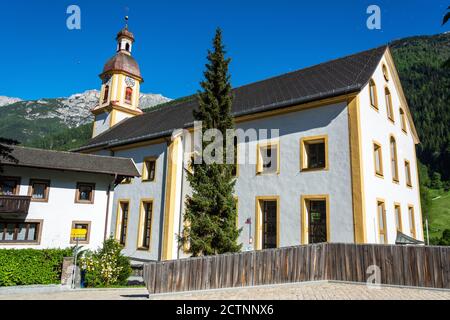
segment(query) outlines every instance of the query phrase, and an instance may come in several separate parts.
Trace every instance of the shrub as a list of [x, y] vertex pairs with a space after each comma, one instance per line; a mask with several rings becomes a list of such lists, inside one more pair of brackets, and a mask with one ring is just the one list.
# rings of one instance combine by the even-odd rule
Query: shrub
[[111, 238], [103, 242], [103, 247], [98, 249], [96, 252], [86, 251], [80, 259], [80, 263], [81, 267], [84, 271], [84, 282], [87, 287], [106, 287], [120, 285], [126, 285], [128, 277], [131, 275], [131, 265], [129, 259], [121, 254], [122, 246], [115, 239]]
[[30, 285], [43, 284], [55, 284], [60, 283], [62, 262], [64, 257], [72, 256], [72, 251], [69, 247], [68, 249], [45, 249], [41, 250], [31, 249], [0, 249], [0, 286]]

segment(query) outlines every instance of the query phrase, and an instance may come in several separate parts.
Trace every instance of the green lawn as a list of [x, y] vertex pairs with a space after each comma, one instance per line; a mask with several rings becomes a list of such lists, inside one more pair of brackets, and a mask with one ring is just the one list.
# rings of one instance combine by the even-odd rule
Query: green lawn
[[450, 191], [446, 192], [436, 190], [432, 190], [432, 194], [433, 198], [430, 213], [430, 238], [438, 237], [442, 237], [442, 232], [446, 229], [450, 229]]

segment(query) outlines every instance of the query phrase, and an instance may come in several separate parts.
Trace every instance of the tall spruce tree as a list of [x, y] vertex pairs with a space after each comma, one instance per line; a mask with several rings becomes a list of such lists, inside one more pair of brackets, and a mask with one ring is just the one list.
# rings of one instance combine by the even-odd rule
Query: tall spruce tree
[[[237, 212], [234, 194], [235, 179], [233, 175], [235, 165], [226, 163], [226, 153], [224, 152], [219, 155], [223, 160], [223, 164], [216, 163], [206, 164], [204, 160], [196, 164], [192, 158], [191, 165], [192, 171], [187, 170], [187, 179], [192, 189], [192, 195], [186, 198], [186, 211], [184, 217], [185, 226], [184, 233], [179, 239], [182, 246], [188, 245], [188, 252], [194, 256], [205, 255], [212, 255], [240, 251], [241, 246], [236, 242], [241, 231], [236, 227]], [[225, 57], [226, 53], [222, 40], [222, 30], [217, 29], [213, 44], [213, 50], [208, 52], [206, 68], [204, 79], [201, 83], [202, 90], [198, 94], [199, 109], [194, 112], [195, 121], [202, 121], [203, 134], [207, 129], [217, 129], [221, 131], [224, 137], [223, 148], [226, 149], [226, 129], [234, 129], [234, 122], [231, 114], [232, 100], [232, 90], [228, 68], [231, 59]], [[202, 142], [203, 151], [208, 143]]]

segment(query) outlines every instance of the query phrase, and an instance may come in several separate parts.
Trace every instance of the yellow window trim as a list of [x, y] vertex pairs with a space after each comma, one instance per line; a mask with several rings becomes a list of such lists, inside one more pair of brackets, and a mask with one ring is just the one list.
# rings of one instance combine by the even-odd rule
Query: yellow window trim
[[307, 217], [307, 211], [306, 202], [310, 200], [325, 200], [326, 204], [326, 218], [327, 238], [327, 242], [330, 242], [331, 238], [330, 233], [330, 196], [327, 194], [323, 194], [321, 195], [303, 195], [300, 197], [301, 219], [301, 233], [300, 235], [301, 239], [301, 243], [304, 245], [309, 243], [309, 229], [308, 225], [309, 225]]
[[[378, 112], [379, 112], [378, 100], [377, 91], [377, 87], [375, 81], [372, 79], [370, 79], [369, 84], [369, 103], [372, 108]], [[372, 103], [372, 92], [371, 88], [373, 88], [373, 92], [374, 96], [373, 97], [374, 103]]]
[[[137, 249], [140, 250], [151, 251], [152, 236], [152, 232], [153, 228], [152, 229], [154, 214], [154, 199], [152, 198], [144, 198], [140, 200], [139, 219], [138, 230], [137, 245]], [[145, 210], [144, 204], [146, 203], [150, 203], [152, 204], [152, 208], [150, 222], [150, 237], [149, 246], [148, 248], [142, 247], [143, 236], [144, 232], [145, 220], [144, 222], [145, 214]]]
[[275, 174], [279, 175], [280, 173], [280, 142], [278, 138], [277, 140], [273, 141], [261, 142], [257, 144], [257, 158], [256, 171], [256, 175], [272, 175], [275, 173], [269, 172], [271, 173], [264, 173], [263, 170], [263, 165], [261, 151], [262, 148], [268, 148], [274, 146], [276, 146], [277, 150], [277, 169]]
[[[388, 86], [386, 84], [385, 89], [385, 100], [387, 116], [390, 121], [395, 124], [394, 112], [393, 110], [392, 95], [390, 90]], [[388, 102], [389, 99], [389, 104]]]
[[381, 172], [377, 172], [376, 164], [375, 149], [373, 148], [374, 166], [375, 177], [384, 178], [383, 158], [382, 146], [381, 143], [377, 142], [378, 141], [373, 140], [373, 147], [377, 146], [378, 148], [379, 146], [380, 158], [380, 166]]
[[[142, 164], [142, 168], [141, 181], [144, 182], [154, 182], [156, 181], [157, 163], [157, 159], [159, 159], [155, 156], [149, 156], [144, 158]], [[154, 161], [155, 163], [155, 175], [153, 179], [154, 180], [150, 180], [145, 178], [148, 174], [147, 169], [145, 163], [150, 161]]]
[[403, 229], [402, 216], [401, 204], [398, 202], [394, 202], [394, 219], [395, 221], [396, 208], [400, 209], [399, 210], [398, 225], [396, 226], [398, 231], [403, 233]]
[[[387, 221], [386, 216], [386, 205], [385, 200], [381, 198], [377, 198], [377, 204], [376, 211], [378, 230], [378, 240], [380, 239], [383, 234], [385, 239], [385, 240], [384, 244], [388, 244], [388, 235], [386, 221]], [[379, 213], [378, 210], [379, 204], [382, 204], [383, 212], [382, 211], [382, 216], [384, 228], [383, 232], [380, 227]]]
[[[399, 184], [399, 168], [398, 164], [397, 147], [397, 140], [393, 134], [390, 134], [389, 138], [389, 142], [390, 160], [390, 165], [391, 169], [392, 181], [397, 184]], [[395, 159], [396, 171], [396, 177], [392, 171], [392, 163], [393, 155]], [[394, 150], [394, 154], [392, 154], [391, 141], [393, 138], [395, 145], [394, 143], [395, 148]]]
[[[415, 239], [417, 239], [417, 234], [415, 222], [415, 210], [414, 205], [410, 204], [408, 204], [408, 216], [410, 227], [410, 235]], [[410, 211], [412, 208], [412, 214], [411, 216]]]
[[[302, 137], [300, 140], [300, 171], [304, 172], [317, 171], [325, 171], [329, 170], [329, 166], [328, 145], [328, 135], [316, 135], [318, 136], [314, 136]], [[305, 144], [309, 144], [320, 143], [323, 141], [325, 145], [325, 167], [323, 168], [307, 168], [306, 158], [306, 151]]]
[[388, 82], [390, 78], [389, 75], [388, 69], [385, 63], [383, 63], [382, 68], [382, 72], [385, 80]]
[[280, 246], [280, 196], [276, 195], [274, 196], [257, 196], [255, 199], [255, 225], [254, 236], [255, 250], [261, 250], [262, 240], [262, 221], [261, 223], [262, 214], [261, 201], [276, 201], [277, 205], [277, 248]]
[[405, 112], [403, 108], [404, 107], [399, 107], [399, 111], [401, 124], [401, 128], [404, 133], [407, 134], [407, 117]]
[[[412, 182], [411, 168], [410, 161], [406, 159], [404, 159], [405, 173], [405, 181], [406, 185], [408, 188], [412, 188], [413, 187]], [[409, 182], [408, 179], [408, 174], [409, 176]]]
[[115, 235], [115, 239], [120, 242], [120, 233], [122, 221], [122, 208], [121, 204], [124, 203], [128, 203], [128, 218], [126, 231], [126, 235], [124, 247], [128, 246], [127, 245], [128, 239], [128, 231], [131, 205], [130, 204], [130, 199], [129, 199], [123, 198], [125, 199], [118, 199], [116, 211], [116, 218]]

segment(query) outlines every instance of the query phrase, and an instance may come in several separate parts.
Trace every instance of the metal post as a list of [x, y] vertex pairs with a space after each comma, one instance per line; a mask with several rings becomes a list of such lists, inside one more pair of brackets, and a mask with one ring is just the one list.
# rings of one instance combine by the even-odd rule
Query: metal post
[[76, 245], [74, 249], [74, 265], [72, 277], [72, 286], [71, 284], [72, 289], [75, 289], [75, 281], [77, 266], [77, 259], [79, 239], [80, 238], [76, 237]]
[[429, 238], [429, 229], [428, 218], [427, 216], [425, 220], [426, 228], [427, 239], [427, 243], [428, 247], [430, 245]]

